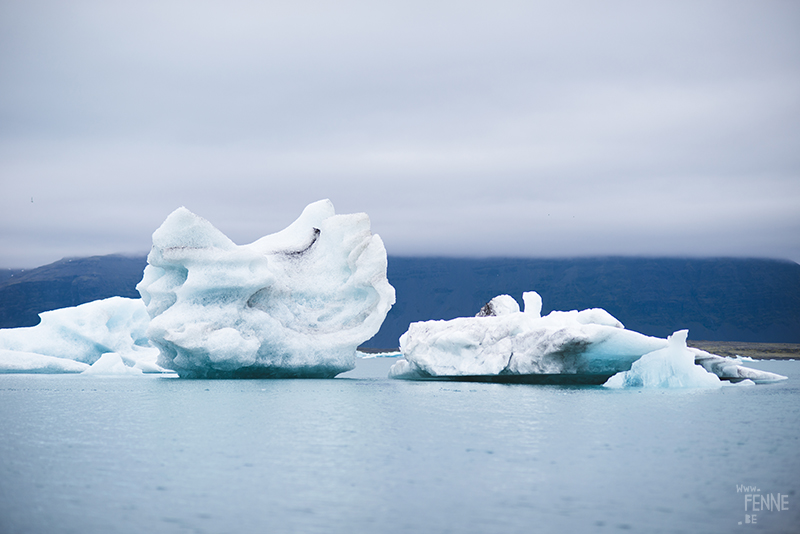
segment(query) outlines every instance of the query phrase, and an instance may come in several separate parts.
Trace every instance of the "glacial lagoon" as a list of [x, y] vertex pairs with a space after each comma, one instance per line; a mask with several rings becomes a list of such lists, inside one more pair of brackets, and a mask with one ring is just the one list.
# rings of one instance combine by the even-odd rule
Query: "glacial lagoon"
[[[747, 366], [790, 377], [776, 384], [699, 389], [610, 389], [597, 386], [556, 386], [388, 380], [387, 375], [394, 358], [359, 359], [356, 369], [330, 380], [189, 380], [162, 376], [0, 375], [0, 531], [12, 533], [353, 533], [708, 532], [794, 532], [800, 522], [800, 361], [748, 361]], [[756, 494], [786, 502], [787, 509], [752, 509]]]

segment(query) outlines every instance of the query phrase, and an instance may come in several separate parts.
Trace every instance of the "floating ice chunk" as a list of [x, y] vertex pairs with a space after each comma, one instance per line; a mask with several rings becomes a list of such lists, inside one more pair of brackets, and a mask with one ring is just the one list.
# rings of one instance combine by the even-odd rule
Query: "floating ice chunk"
[[119, 354], [115, 353], [105, 353], [98, 360], [82, 373], [89, 375], [143, 375], [141, 368], [127, 366]]
[[786, 379], [779, 375], [742, 367], [734, 361], [685, 346], [686, 332], [677, 332], [668, 340], [647, 336], [627, 329], [607, 311], [598, 308], [579, 311], [554, 311], [540, 318], [541, 299], [532, 292], [524, 294], [525, 312], [515, 311], [507, 296], [495, 297], [475, 318], [458, 318], [448, 321], [431, 321], [412, 323], [400, 340], [402, 357], [390, 370], [389, 377], [402, 379], [475, 380], [506, 382], [527, 382], [603, 384], [616, 373], [631, 372], [614, 378], [608, 385], [659, 384], [682, 387], [700, 384], [719, 384], [719, 378], [737, 381], [747, 379], [760, 383]]
[[87, 303], [74, 307], [64, 308], [40, 313], [41, 321], [37, 326], [0, 330], [0, 350], [6, 351], [2, 359], [6, 363], [0, 364], [0, 372], [82, 372], [106, 353], [117, 353], [132, 365], [141, 362], [143, 366], [154, 365], [159, 351], [149, 345], [146, 333], [149, 318], [142, 300], [117, 297]]
[[749, 379], [745, 379], [738, 382], [727, 381], [723, 381], [723, 385], [726, 386], [755, 386], [756, 384], [753, 380]]
[[[514, 377], [540, 375], [565, 375], [593, 377], [590, 382], [602, 383], [616, 372], [629, 369], [632, 363], [644, 354], [667, 346], [666, 340], [647, 336], [624, 329], [621, 323], [607, 312], [599, 309], [552, 313], [540, 318], [541, 300], [538, 294], [531, 292], [524, 295], [525, 312], [513, 311], [511, 305], [503, 313], [469, 318], [458, 318], [448, 321], [431, 321], [412, 323], [400, 340], [403, 358], [390, 371], [390, 377], [411, 379], [506, 376], [512, 382]], [[487, 306], [495, 308], [496, 297]]]
[[742, 360], [737, 358], [733, 359], [714, 355], [702, 350], [690, 347], [688, 350], [693, 353], [696, 364], [701, 366], [706, 370], [718, 376], [723, 379], [735, 382], [745, 380], [750, 380], [757, 384], [761, 384], [781, 381], [787, 379], [785, 376], [773, 373], [745, 367], [739, 364]]
[[430, 374], [426, 373], [417, 365], [405, 359], [400, 359], [394, 363], [390, 369], [389, 376], [391, 378], [415, 380], [419, 379], [430, 378]]
[[610, 388], [638, 387], [651, 388], [714, 388], [722, 385], [718, 376], [705, 370], [702, 366], [695, 364], [695, 354], [687, 349], [686, 341], [688, 334], [688, 330], [681, 330], [668, 337], [668, 347], [645, 354], [638, 360], [633, 363], [630, 370], [618, 373], [611, 377], [604, 385]]
[[387, 255], [380, 237], [371, 233], [367, 214], [335, 215], [331, 201], [324, 200], [309, 205], [295, 222], [280, 232], [262, 238], [249, 245], [238, 246], [204, 219], [181, 207], [171, 214], [153, 235], [153, 244], [143, 278], [137, 287], [152, 319], [147, 332], [152, 343], [160, 349], [159, 363], [185, 377], [227, 378], [232, 377], [331, 377], [354, 367], [356, 346], [376, 334], [395, 299], [394, 290], [386, 278]]

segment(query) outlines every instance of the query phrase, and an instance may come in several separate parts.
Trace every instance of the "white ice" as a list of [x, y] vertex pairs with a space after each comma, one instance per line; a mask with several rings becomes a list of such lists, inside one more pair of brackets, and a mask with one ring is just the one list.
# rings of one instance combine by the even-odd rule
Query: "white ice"
[[182, 207], [171, 214], [153, 235], [153, 244], [142, 281], [137, 286], [151, 319], [147, 334], [151, 342], [160, 349], [159, 365], [176, 370], [181, 377], [329, 377], [354, 368], [356, 347], [377, 333], [396, 296], [386, 277], [387, 257], [381, 238], [371, 233], [367, 214], [336, 215], [331, 201], [325, 200], [310, 204], [289, 228], [239, 247], [207, 221]]
[[401, 353], [399, 351], [381, 352], [371, 352], [367, 353], [358, 351], [357, 357], [363, 359], [386, 358], [396, 358], [401, 356]]
[[407, 331], [400, 339], [401, 351], [406, 362], [400, 361], [392, 368], [391, 376], [398, 378], [413, 378], [416, 373], [422, 376], [472, 376], [510, 374], [613, 374], [622, 368], [627, 368], [643, 354], [666, 346], [666, 340], [650, 337], [624, 329], [621, 323], [602, 309], [551, 313], [541, 318], [541, 297], [533, 291], [523, 295], [525, 310], [521, 313], [512, 296], [504, 295], [494, 298], [476, 317], [455, 319], [448, 321], [431, 321], [412, 323]]
[[23, 351], [0, 349], [0, 373], [39, 373], [48, 374], [71, 373], [80, 373], [90, 368], [88, 364], [72, 360]]
[[[512, 375], [561, 375], [594, 376], [603, 379], [630, 369], [644, 355], [670, 347], [669, 341], [625, 329], [621, 322], [606, 311], [598, 308], [579, 311], [554, 311], [541, 318], [542, 298], [533, 291], [523, 294], [525, 309], [521, 312], [515, 300], [507, 295], [496, 296], [475, 317], [412, 323], [400, 340], [402, 358], [390, 369], [390, 377], [405, 379], [426, 379]], [[736, 362], [695, 349], [687, 349], [704, 369], [722, 378], [749, 379], [755, 382], [768, 382], [786, 378], [778, 375], [741, 367]]]
[[136, 376], [144, 374], [140, 368], [127, 366], [118, 353], [105, 353], [98, 360], [82, 373], [88, 375], [132, 375]]
[[608, 379], [604, 386], [611, 388], [640, 387], [645, 388], [712, 388], [721, 387], [722, 383], [717, 375], [709, 372], [704, 367], [695, 364], [695, 354], [689, 350], [686, 344], [688, 330], [681, 330], [668, 337], [668, 347], [645, 354], [633, 363], [630, 370], [618, 373]]
[[149, 345], [146, 334], [149, 318], [141, 300], [118, 297], [113, 297], [76, 306], [40, 313], [41, 322], [36, 326], [10, 329], [0, 329], [0, 373], [72, 373], [85, 371], [105, 354], [113, 353], [129, 367], [134, 367], [150, 372], [164, 371], [155, 365], [158, 351]]

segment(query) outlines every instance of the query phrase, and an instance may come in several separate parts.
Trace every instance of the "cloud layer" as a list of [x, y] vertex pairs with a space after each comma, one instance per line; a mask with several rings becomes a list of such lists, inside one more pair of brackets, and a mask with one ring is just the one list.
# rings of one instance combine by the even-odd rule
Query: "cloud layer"
[[31, 2], [0, 5], [0, 267], [30, 267], [70, 256], [149, 250], [151, 232], [181, 204], [208, 219], [239, 244], [286, 227], [309, 202], [330, 197], [339, 212], [367, 211], [391, 254], [558, 256], [623, 254], [768, 256], [800, 260], [800, 34], [800, 6], [791, 2], [466, 2], [399, 2], [389, 6], [371, 2], [130, 2]]

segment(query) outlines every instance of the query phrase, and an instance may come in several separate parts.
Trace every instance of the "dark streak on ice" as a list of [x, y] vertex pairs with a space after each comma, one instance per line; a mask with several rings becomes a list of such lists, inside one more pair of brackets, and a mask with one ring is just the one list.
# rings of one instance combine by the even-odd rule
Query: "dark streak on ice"
[[503, 369], [499, 372], [500, 375], [504, 375], [513, 374], [511, 370], [510, 369], [511, 362], [514, 355], [513, 351], [509, 356], [508, 360], [506, 364]]
[[317, 228], [313, 228], [314, 234], [309, 244], [303, 248], [299, 250], [295, 251], [286, 251], [282, 253], [285, 255], [291, 257], [298, 257], [304, 254], [310, 250], [317, 241], [320, 235], [321, 230]]

